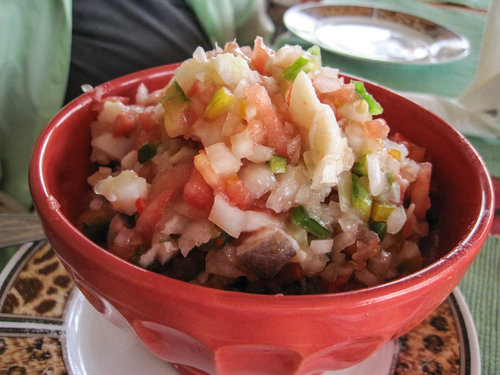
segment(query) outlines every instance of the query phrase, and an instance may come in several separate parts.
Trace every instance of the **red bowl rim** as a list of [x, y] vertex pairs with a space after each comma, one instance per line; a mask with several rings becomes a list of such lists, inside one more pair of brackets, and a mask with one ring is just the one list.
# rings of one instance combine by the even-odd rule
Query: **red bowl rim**
[[[443, 257], [423, 269], [401, 278], [376, 286], [344, 292], [307, 295], [264, 295], [214, 289], [185, 282], [154, 273], [134, 265], [108, 252], [88, 239], [62, 214], [47, 188], [43, 174], [43, 163], [48, 143], [53, 132], [77, 111], [91, 102], [94, 94], [87, 92], [70, 102], [54, 116], [41, 133], [35, 145], [30, 163], [29, 180], [32, 197], [39, 215], [47, 222], [55, 223], [50, 229], [68, 243], [75, 243], [86, 249], [81, 255], [106, 267], [114, 277], [121, 279], [137, 278], [143, 284], [161, 294], [161, 287], [177, 292], [182, 291], [182, 299], [196, 301], [202, 299], [207, 304], [219, 305], [223, 300], [239, 306], [244, 303], [245, 309], [259, 309], [265, 304], [281, 309], [285, 306], [300, 308], [329, 308], [333, 302], [355, 306], [389, 298], [394, 295], [419, 287], [435, 279], [450, 265], [458, 262], [486, 239], [492, 224], [494, 213], [494, 199], [492, 182], [484, 162], [469, 142], [453, 127], [441, 119], [442, 125], [451, 136], [458, 139], [462, 147], [469, 148], [465, 152], [471, 155], [473, 164], [477, 169], [483, 193], [482, 206], [475, 225], [463, 239]], [[95, 90], [103, 89], [106, 93], [110, 88], [137, 85], [145, 79], [150, 80], [170, 74], [181, 64], [176, 63], [138, 71], [115, 79], [96, 87]], [[409, 105], [420, 107], [424, 111], [428, 111], [391, 90], [375, 83], [359, 78], [370, 85], [375, 85], [402, 99]]]

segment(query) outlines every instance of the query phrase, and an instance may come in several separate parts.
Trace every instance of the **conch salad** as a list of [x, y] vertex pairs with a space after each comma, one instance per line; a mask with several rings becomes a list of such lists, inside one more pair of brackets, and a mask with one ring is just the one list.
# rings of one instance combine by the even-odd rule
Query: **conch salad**
[[208, 287], [257, 293], [302, 294], [336, 292], [377, 285], [422, 268], [428, 258], [419, 246], [430, 232], [428, 216], [432, 165], [426, 158], [426, 151], [398, 134], [389, 135], [389, 126], [381, 116], [383, 109], [359, 81], [345, 81], [336, 69], [321, 65], [320, 49], [315, 46], [307, 50], [299, 46], [285, 46], [274, 52], [258, 36], [253, 47], [241, 47], [234, 41], [209, 52], [198, 47], [192, 58], [180, 64], [166, 88], [150, 92], [144, 84], [139, 85], [135, 97], [103, 97], [94, 89], [96, 118], [91, 125], [91, 160], [98, 167], [88, 179], [91, 189], [88, 208], [79, 218], [78, 225], [85, 234], [117, 256], [158, 273]]

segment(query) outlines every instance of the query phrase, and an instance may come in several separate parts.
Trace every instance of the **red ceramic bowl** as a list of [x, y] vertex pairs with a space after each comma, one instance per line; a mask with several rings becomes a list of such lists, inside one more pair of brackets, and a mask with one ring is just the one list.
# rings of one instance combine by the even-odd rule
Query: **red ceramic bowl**
[[367, 90], [374, 95], [384, 108], [384, 116], [393, 131], [397, 131], [428, 150], [434, 164], [433, 177], [439, 188], [432, 200], [440, 215], [439, 249], [443, 255], [439, 260], [418, 272], [398, 280], [378, 286], [349, 292], [303, 296], [257, 295], [211, 289], [172, 279], [137, 267], [115, 256], [91, 242], [72, 225], [82, 208], [83, 197], [87, 189], [86, 178], [92, 169], [89, 163], [91, 107], [96, 94], [132, 96], [142, 81], [152, 90], [163, 87], [170, 79], [177, 64], [138, 72], [104, 84], [92, 93], [84, 94], [62, 109], [52, 120], [40, 136], [33, 153], [30, 171], [30, 184], [35, 206], [42, 220], [46, 234], [54, 249], [74, 278], [76, 284], [96, 309], [111, 318], [116, 310], [128, 321], [146, 347], [157, 356], [169, 362], [213, 374], [311, 374], [322, 371], [349, 367], [367, 358], [386, 342], [411, 330], [436, 308], [456, 286], [479, 251], [491, 227], [494, 203], [491, 182], [484, 164], [469, 143], [449, 125], [426, 110], [386, 89], [366, 82]]

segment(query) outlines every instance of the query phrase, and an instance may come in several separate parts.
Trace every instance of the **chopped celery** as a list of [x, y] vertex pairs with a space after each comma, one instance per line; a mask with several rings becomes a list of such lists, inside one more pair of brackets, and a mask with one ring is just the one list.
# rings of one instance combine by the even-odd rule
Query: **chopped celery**
[[354, 164], [351, 171], [356, 175], [359, 176], [367, 176], [368, 174], [367, 158], [366, 154], [359, 159]]
[[360, 81], [352, 81], [353, 84], [354, 82], [356, 92], [368, 103], [369, 109], [369, 113], [373, 115], [378, 115], [382, 113], [383, 109], [379, 103], [374, 99], [372, 95], [367, 92], [365, 88], [364, 83]]
[[287, 163], [287, 159], [284, 157], [277, 155], [273, 155], [269, 161], [268, 162], [269, 167], [272, 172], [276, 174], [282, 173], [286, 173]]
[[369, 229], [376, 233], [380, 239], [381, 240], [383, 240], [387, 232], [387, 223], [385, 222], [373, 222], [369, 223]]
[[235, 97], [234, 96], [229, 89], [225, 87], [220, 87], [213, 95], [204, 112], [204, 117], [210, 119], [214, 119], [219, 116], [227, 112], [235, 101]]
[[292, 223], [306, 230], [306, 231], [320, 239], [332, 238], [332, 233], [328, 228], [309, 216], [308, 212], [306, 210], [303, 206], [296, 206], [291, 211], [291, 219]]
[[372, 205], [371, 214], [371, 218], [373, 221], [382, 222], [386, 222], [392, 212], [396, 207], [397, 206], [391, 203], [382, 203], [375, 201], [373, 201]]
[[367, 189], [360, 180], [359, 177], [354, 174], [352, 176], [352, 205], [360, 217], [363, 221], [367, 222], [370, 217], [372, 202], [372, 198]]
[[156, 144], [152, 142], [148, 142], [138, 149], [138, 160], [142, 165], [156, 155], [157, 149], [157, 148]]

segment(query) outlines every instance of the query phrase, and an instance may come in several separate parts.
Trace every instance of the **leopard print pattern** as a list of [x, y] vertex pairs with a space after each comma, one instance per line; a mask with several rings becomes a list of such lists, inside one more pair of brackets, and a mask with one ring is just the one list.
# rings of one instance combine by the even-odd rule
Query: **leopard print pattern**
[[59, 338], [47, 337], [0, 337], [0, 374], [3, 375], [67, 375], [68, 373], [65, 366], [62, 355], [62, 346]]
[[66, 301], [73, 286], [73, 282], [67, 272], [49, 244], [45, 242], [36, 253], [29, 260], [21, 271], [8, 293], [1, 307], [0, 313], [27, 315], [58, 318], [62, 318]]
[[400, 351], [394, 375], [435, 375], [460, 374], [460, 356], [457, 327], [449, 303], [445, 302], [438, 307], [431, 316], [427, 318], [417, 327], [399, 339], [399, 343]]

